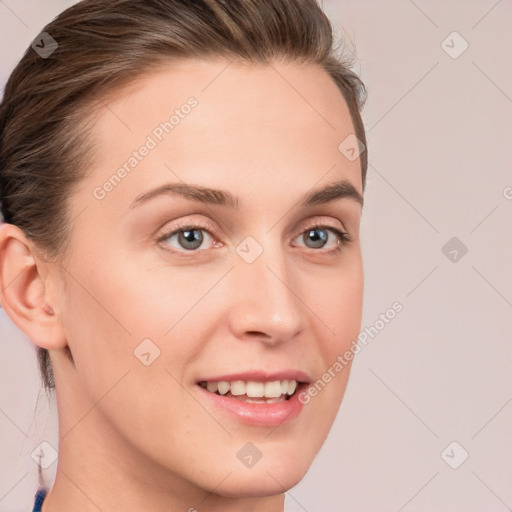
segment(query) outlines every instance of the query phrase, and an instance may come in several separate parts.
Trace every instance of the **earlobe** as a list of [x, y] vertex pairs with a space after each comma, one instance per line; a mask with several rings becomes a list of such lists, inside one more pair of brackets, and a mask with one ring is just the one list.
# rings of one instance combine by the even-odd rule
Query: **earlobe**
[[50, 300], [48, 286], [50, 282], [46, 277], [48, 263], [35, 259], [33, 252], [33, 243], [19, 227], [4, 222], [0, 227], [0, 303], [13, 322], [20, 329], [38, 346], [46, 349], [61, 348], [67, 344], [60, 320], [49, 300]]

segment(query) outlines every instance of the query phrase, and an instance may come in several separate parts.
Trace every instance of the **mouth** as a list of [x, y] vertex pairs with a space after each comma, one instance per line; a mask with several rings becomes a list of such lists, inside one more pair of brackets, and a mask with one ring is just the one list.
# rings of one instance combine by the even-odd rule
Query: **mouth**
[[243, 380], [225, 381], [199, 381], [198, 385], [209, 392], [221, 396], [238, 400], [246, 403], [263, 404], [272, 404], [289, 400], [297, 394], [298, 390], [306, 383], [301, 381], [286, 379], [284, 380], [262, 381], [251, 380], [247, 381]]
[[255, 370], [234, 374], [213, 376], [196, 381], [196, 387], [199, 392], [198, 398], [204, 402], [206, 408], [217, 411], [231, 421], [259, 427], [276, 427], [288, 424], [296, 424], [303, 409], [303, 405], [299, 399], [299, 394], [311, 384], [310, 376], [302, 371], [288, 370], [270, 373], [263, 371]]

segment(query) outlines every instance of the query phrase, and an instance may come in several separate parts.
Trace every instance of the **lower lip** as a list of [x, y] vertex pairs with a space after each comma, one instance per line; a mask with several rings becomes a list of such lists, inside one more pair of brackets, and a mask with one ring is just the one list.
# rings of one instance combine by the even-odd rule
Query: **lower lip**
[[275, 427], [289, 422], [298, 416], [302, 409], [303, 405], [298, 398], [301, 391], [307, 387], [307, 384], [301, 384], [291, 398], [280, 402], [270, 403], [249, 403], [233, 398], [228, 398], [209, 391], [199, 386], [198, 387], [212, 404], [223, 412], [241, 422], [246, 424], [270, 427]]

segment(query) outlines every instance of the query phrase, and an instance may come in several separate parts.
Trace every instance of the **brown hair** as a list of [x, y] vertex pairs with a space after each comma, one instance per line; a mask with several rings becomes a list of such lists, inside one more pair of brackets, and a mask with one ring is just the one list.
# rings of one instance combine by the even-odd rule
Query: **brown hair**
[[[174, 58], [197, 58], [220, 57], [263, 63], [278, 58], [319, 65], [332, 77], [348, 105], [357, 138], [366, 146], [365, 129], [360, 115], [366, 96], [365, 85], [351, 69], [351, 57], [342, 56], [334, 42], [332, 25], [315, 0], [84, 0], [66, 10], [43, 29], [59, 46], [49, 55], [42, 56], [30, 46], [8, 79], [0, 109], [0, 204], [4, 221], [16, 225], [49, 257], [62, 256], [68, 239], [70, 197], [73, 189], [85, 175], [93, 149], [86, 144], [88, 124], [95, 110], [92, 105], [99, 98]], [[47, 391], [55, 387], [50, 357], [46, 349], [38, 348], [38, 358], [43, 384]], [[366, 181], [367, 150], [360, 154], [363, 189]]]

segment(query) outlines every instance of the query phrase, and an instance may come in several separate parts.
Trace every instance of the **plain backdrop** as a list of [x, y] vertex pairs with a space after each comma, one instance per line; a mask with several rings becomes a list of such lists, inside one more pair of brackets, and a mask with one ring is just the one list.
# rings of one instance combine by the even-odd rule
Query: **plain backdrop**
[[[286, 508], [290, 511], [382, 511], [502, 512], [512, 508], [512, 386], [510, 368], [512, 364], [512, 66], [512, 0], [435, 1], [431, 0], [369, 1], [325, 0], [323, 5], [339, 33], [357, 47], [357, 70], [368, 87], [368, 99], [363, 115], [367, 130], [370, 163], [362, 226], [365, 273], [365, 296], [363, 328], [374, 334], [355, 360], [344, 401], [329, 437], [304, 480], [287, 493]], [[0, 512], [30, 511], [37, 482], [37, 466], [30, 454], [43, 440], [58, 448], [55, 404], [42, 396], [36, 409], [40, 386], [34, 347], [0, 309]], [[0, 0], [0, 81], [3, 85], [19, 57], [48, 21], [74, 2], [61, 0]], [[382, 329], [369, 329], [396, 300], [404, 309]], [[57, 463], [46, 470], [46, 478], [52, 480]]]

